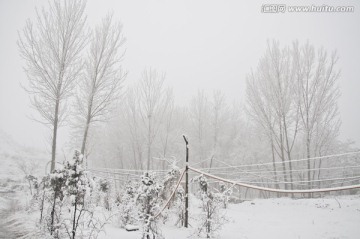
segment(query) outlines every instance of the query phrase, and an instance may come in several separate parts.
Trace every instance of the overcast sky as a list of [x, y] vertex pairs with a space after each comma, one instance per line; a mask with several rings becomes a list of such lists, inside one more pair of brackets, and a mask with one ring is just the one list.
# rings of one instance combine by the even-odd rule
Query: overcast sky
[[[112, 11], [115, 19], [120, 20], [124, 26], [124, 34], [127, 39], [124, 66], [129, 72], [127, 83], [131, 83], [139, 79], [141, 71], [146, 67], [152, 67], [165, 72], [167, 85], [173, 86], [177, 104], [186, 104], [199, 88], [210, 92], [214, 89], [219, 89], [226, 93], [229, 100], [243, 101], [246, 76], [252, 68], [256, 68], [259, 59], [264, 52], [267, 40], [277, 39], [282, 45], [288, 45], [298, 38], [301, 44], [308, 40], [317, 47], [322, 46], [329, 51], [337, 50], [340, 57], [338, 66], [341, 70], [340, 86], [342, 95], [339, 102], [342, 120], [341, 139], [356, 139], [358, 147], [360, 140], [360, 6], [359, 1], [341, 1], [341, 6], [355, 6], [355, 13], [282, 13], [274, 14], [261, 12], [261, 7], [267, 1], [250, 1], [246, 4], [242, 1], [200, 1], [196, 0], [162, 1], [147, 0], [141, 1], [103, 0], [101, 1], [88, 1], [86, 12], [90, 25], [97, 24], [107, 12]], [[35, 7], [46, 5], [48, 1], [32, 0], [0, 0], [0, 129], [13, 136], [16, 141], [29, 146], [43, 147], [47, 139], [46, 128], [28, 118], [33, 111], [30, 107], [27, 93], [20, 87], [20, 82], [26, 82], [26, 77], [22, 69], [23, 63], [19, 56], [17, 45], [18, 31], [22, 29], [27, 18], [34, 19]], [[286, 1], [287, 5], [323, 5], [321, 1], [299, 3], [300, 1]], [[338, 6], [340, 1], [325, 1], [328, 6]], [[65, 140], [65, 132], [60, 131], [60, 139]]]

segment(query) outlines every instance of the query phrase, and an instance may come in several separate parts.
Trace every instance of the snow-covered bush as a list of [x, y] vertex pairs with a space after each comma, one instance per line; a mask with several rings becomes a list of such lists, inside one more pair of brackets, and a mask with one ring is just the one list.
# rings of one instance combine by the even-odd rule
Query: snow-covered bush
[[223, 203], [223, 207], [225, 210], [228, 206], [228, 204], [230, 197], [231, 196], [233, 191], [232, 192], [232, 187], [228, 188], [227, 189], [225, 184], [221, 182], [220, 185], [220, 192], [222, 195]]
[[139, 207], [139, 218], [142, 222], [143, 228], [143, 239], [158, 238], [163, 238], [157, 226], [157, 221], [154, 217], [159, 211], [160, 206], [162, 201], [160, 196], [163, 189], [162, 184], [157, 181], [154, 173], [150, 172], [145, 172], [141, 179], [141, 184], [138, 189], [138, 194], [136, 200]]
[[104, 210], [97, 206], [96, 201], [96, 197], [99, 193], [95, 193], [100, 187], [106, 191], [107, 186], [103, 184], [97, 188], [95, 180], [89, 178], [83, 167], [83, 156], [77, 151], [75, 151], [74, 157], [70, 160], [64, 162], [63, 167], [55, 170], [50, 174], [44, 177], [41, 182], [37, 182], [36, 192], [33, 199], [37, 201], [38, 208], [40, 212], [39, 229], [46, 232], [53, 238], [97, 238], [98, 233], [102, 230], [105, 224], [109, 219], [108, 214], [103, 214]]
[[47, 212], [45, 219], [46, 224], [48, 229], [50, 230], [50, 234], [56, 238], [60, 238], [60, 232], [59, 230], [61, 226], [62, 220], [62, 212], [63, 202], [66, 180], [66, 178], [63, 170], [55, 170], [50, 174], [48, 183], [47, 181], [45, 187], [49, 188], [48, 189], [48, 194], [50, 194], [50, 206], [47, 211], [48, 212], [50, 211], [50, 216]]
[[110, 211], [114, 200], [113, 198], [111, 185], [109, 181], [107, 179], [99, 178], [94, 178], [93, 180], [94, 182], [92, 186], [95, 189], [93, 195], [92, 195], [94, 202], [97, 206], [105, 207], [108, 211]]
[[176, 184], [180, 178], [180, 171], [174, 161], [171, 165], [171, 169], [166, 173], [163, 179], [157, 178], [155, 172], [147, 172], [143, 174], [138, 182], [128, 182], [120, 194], [115, 201], [118, 208], [118, 224], [121, 227], [125, 227], [128, 225], [135, 225], [139, 223], [143, 225], [144, 238], [149, 238], [152, 236], [161, 237], [156, 224], [159, 218], [166, 220], [168, 212], [176, 215], [176, 225], [183, 225], [184, 219], [184, 190], [180, 185], [167, 208], [155, 221], [154, 215], [158, 213], [162, 205], [171, 197], [171, 193], [175, 190]]
[[184, 226], [185, 220], [185, 191], [182, 186], [179, 186], [175, 195], [175, 199], [173, 205], [173, 210], [172, 210], [175, 214], [177, 218], [175, 225], [180, 227]]
[[[175, 188], [176, 184], [180, 177], [180, 175], [181, 173], [179, 168], [175, 165], [173, 165], [169, 171], [166, 174], [163, 181], [163, 185], [164, 189], [162, 191], [161, 196], [164, 200], [169, 198], [171, 193], [172, 193]], [[170, 208], [170, 205], [169, 206]]]
[[216, 233], [226, 221], [224, 213], [220, 209], [224, 204], [225, 198], [225, 194], [228, 190], [224, 190], [224, 193], [215, 193], [210, 191], [208, 182], [206, 178], [202, 174], [192, 180], [199, 183], [200, 191], [200, 196], [202, 203], [202, 212], [199, 219], [199, 223], [197, 233], [199, 237], [212, 238], [216, 236]]
[[70, 238], [75, 238], [79, 224], [83, 219], [87, 218], [85, 214], [88, 213], [88, 207], [92, 205], [87, 205], [85, 201], [90, 199], [92, 189], [88, 178], [82, 166], [83, 161], [83, 157], [79, 151], [75, 151], [73, 159], [65, 162], [63, 171], [66, 176], [65, 191], [67, 196], [70, 203], [68, 206], [71, 215], [70, 220], [65, 220], [64, 224], [66, 231]]
[[129, 224], [136, 224], [138, 212], [136, 204], [137, 190], [140, 186], [136, 183], [128, 182], [126, 186], [124, 194], [122, 195], [118, 201], [119, 219], [119, 221], [120, 227], [124, 227]]
[[[175, 194], [168, 205], [168, 208], [170, 213], [174, 213], [176, 216], [176, 220], [175, 225], [179, 226], [183, 226], [184, 225], [185, 213], [185, 192], [181, 185], [179, 185]], [[171, 195], [171, 194], [175, 189], [177, 183], [180, 178], [181, 174], [180, 170], [176, 165], [176, 161], [173, 161], [175, 162], [171, 164], [171, 169], [166, 173], [163, 184], [164, 184], [164, 188], [162, 192], [161, 196], [164, 200], [168, 200]]]

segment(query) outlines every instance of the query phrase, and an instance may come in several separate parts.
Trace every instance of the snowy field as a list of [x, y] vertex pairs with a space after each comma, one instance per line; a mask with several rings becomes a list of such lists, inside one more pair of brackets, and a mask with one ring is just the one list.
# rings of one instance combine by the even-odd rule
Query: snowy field
[[54, 0], [10, 1], [0, 0], [0, 88], [0, 239], [196, 239], [200, 238], [225, 239], [360, 239], [360, 108], [353, 103], [360, 101], [360, 69], [357, 64], [360, 60], [360, 1], [339, 7], [334, 0], [327, 5], [311, 5], [304, 0], [297, 6], [267, 3], [257, 0], [246, 4], [242, 1], [179, 1], [178, 5], [161, 1], [135, 1]]
[[[229, 208], [226, 212], [226, 216], [228, 220], [219, 233], [219, 238], [234, 239], [256, 239], [260, 238], [277, 239], [358, 239], [360, 234], [360, 195], [355, 196], [343, 196], [334, 198], [314, 199], [302, 199], [294, 200], [285, 198], [256, 200], [246, 202], [239, 204], [230, 204]], [[194, 233], [194, 229], [185, 230], [185, 229], [166, 225], [162, 225], [161, 229], [164, 237], [173, 239], [192, 238], [198, 238]], [[141, 238], [141, 232], [130, 232], [108, 225], [106, 228], [106, 234], [101, 234], [100, 239], [111, 239], [120, 238], [137, 239]], [[197, 220], [192, 217], [190, 224]]]

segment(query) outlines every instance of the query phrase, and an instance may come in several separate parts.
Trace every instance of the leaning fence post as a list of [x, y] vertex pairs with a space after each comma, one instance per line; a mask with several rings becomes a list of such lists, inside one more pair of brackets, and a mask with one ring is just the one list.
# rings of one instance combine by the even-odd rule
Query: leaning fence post
[[188, 209], [189, 205], [188, 188], [188, 166], [189, 154], [188, 141], [185, 135], [183, 135], [184, 140], [186, 144], [186, 161], [185, 172], [186, 170], [185, 179], [185, 220], [184, 225], [187, 229], [188, 227]]

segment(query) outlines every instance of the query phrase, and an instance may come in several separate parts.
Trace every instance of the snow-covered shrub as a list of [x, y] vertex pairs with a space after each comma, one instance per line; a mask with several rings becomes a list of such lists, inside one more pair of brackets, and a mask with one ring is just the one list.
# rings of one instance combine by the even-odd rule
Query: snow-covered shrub
[[64, 191], [66, 180], [63, 170], [54, 170], [50, 175], [49, 180], [46, 185], [49, 190], [47, 191], [50, 195], [50, 208], [49, 206], [48, 211], [50, 210], [50, 217], [48, 212], [45, 219], [47, 227], [50, 231], [50, 234], [56, 238], [60, 238], [59, 232], [60, 234], [59, 228], [60, 230], [62, 219], [62, 212], [61, 214], [63, 203], [62, 201], [64, 197]]
[[[162, 191], [161, 196], [164, 200], [169, 198], [171, 193], [172, 193], [176, 186], [176, 184], [180, 177], [181, 172], [177, 166], [173, 165], [173, 166], [166, 174], [164, 178], [163, 184], [163, 188], [164, 188]], [[170, 203], [169, 206], [170, 208]]]
[[106, 192], [106, 187], [103, 183], [101, 187], [97, 187], [95, 181], [89, 177], [83, 167], [83, 156], [76, 150], [74, 156], [70, 161], [65, 161], [62, 168], [54, 170], [52, 173], [44, 177], [40, 183], [38, 183], [34, 197], [37, 202], [38, 208], [40, 211], [40, 221], [39, 226], [40, 230], [47, 232], [53, 238], [96, 238], [98, 234], [103, 228], [105, 224], [109, 219], [108, 213], [102, 213], [105, 211], [96, 205], [96, 200], [97, 190], [102, 187]]
[[[175, 214], [177, 218], [176, 219], [175, 225], [179, 226], [183, 226], [184, 224], [185, 212], [185, 192], [181, 185], [179, 185], [175, 194], [168, 205], [169, 212]], [[164, 189], [162, 191], [161, 196], [163, 200], [167, 200], [170, 198], [171, 194], [175, 189], [177, 183], [180, 178], [181, 174], [180, 169], [175, 165], [176, 161], [173, 161], [175, 162], [171, 164], [171, 169], [166, 173], [163, 184], [164, 185]]]
[[222, 194], [223, 202], [223, 208], [227, 209], [226, 208], [228, 207], [228, 203], [231, 195], [232, 195], [232, 187], [228, 188], [227, 189], [225, 184], [221, 182], [220, 185], [220, 193]]
[[82, 166], [83, 161], [83, 157], [79, 151], [75, 151], [73, 159], [65, 162], [63, 171], [66, 176], [66, 185], [65, 189], [66, 191], [66, 195], [70, 203], [69, 207], [71, 214], [70, 221], [68, 220], [64, 221], [64, 224], [66, 231], [71, 238], [75, 238], [79, 224], [82, 220], [86, 218], [85, 214], [87, 213], [86, 199], [90, 199], [90, 196], [92, 189], [88, 179]]
[[185, 191], [182, 186], [179, 186], [175, 195], [175, 198], [173, 206], [173, 211], [177, 217], [175, 224], [176, 225], [180, 227], [184, 226], [185, 220]]
[[115, 203], [116, 199], [116, 194], [114, 190], [114, 187], [112, 187], [110, 182], [108, 181], [110, 180], [99, 178], [101, 179], [97, 180], [97, 188], [99, 199], [99, 201], [100, 205], [104, 206], [108, 211], [111, 211], [114, 203]]
[[93, 195], [92, 195], [94, 202], [97, 206], [100, 206], [106, 208], [110, 212], [112, 201], [111, 195], [112, 191], [110, 183], [107, 179], [99, 178], [94, 178], [93, 181], [94, 182], [92, 186], [95, 189]]
[[143, 239], [158, 238], [163, 238], [157, 226], [157, 221], [154, 217], [159, 211], [160, 206], [162, 201], [160, 196], [163, 189], [162, 183], [157, 182], [156, 178], [154, 173], [150, 172], [145, 172], [141, 179], [141, 184], [138, 189], [136, 201], [139, 207], [139, 218], [142, 222], [143, 226]]
[[[199, 219], [198, 231], [197, 232], [198, 236], [201, 237], [211, 238], [215, 237], [216, 233], [226, 221], [225, 216], [220, 210], [224, 203], [225, 198], [225, 194], [221, 193], [215, 193], [210, 191], [208, 183], [206, 177], [200, 175], [192, 180], [199, 183], [200, 191], [200, 195], [202, 203], [202, 212]], [[226, 192], [226, 190], [223, 191]]]
[[125, 191], [122, 196], [119, 196], [118, 202], [119, 220], [120, 227], [124, 227], [129, 224], [136, 224], [138, 212], [136, 204], [137, 190], [140, 186], [136, 183], [128, 182], [126, 186]]

